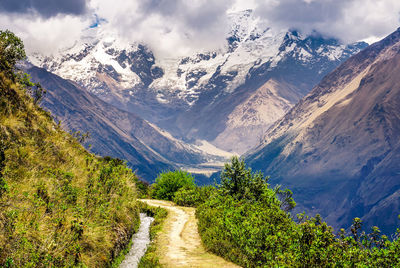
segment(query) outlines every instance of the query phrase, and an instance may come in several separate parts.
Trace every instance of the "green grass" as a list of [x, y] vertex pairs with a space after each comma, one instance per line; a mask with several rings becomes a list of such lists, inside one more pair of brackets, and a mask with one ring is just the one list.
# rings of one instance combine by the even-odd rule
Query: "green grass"
[[49, 113], [39, 108], [27, 94], [25, 88], [7, 78], [4, 74], [0, 72], [0, 266], [27, 267], [66, 267], [101, 267], [108, 266], [128, 244], [132, 235], [139, 227], [139, 208], [136, 200], [135, 177], [131, 170], [120, 160], [95, 156], [84, 149], [77, 140], [54, 123]]
[[156, 241], [158, 233], [162, 230], [162, 226], [164, 221], [167, 216], [167, 210], [159, 207], [158, 208], [149, 206], [145, 203], [141, 203], [141, 211], [149, 216], [155, 218], [150, 227], [150, 238], [151, 242], [149, 245], [145, 254], [141, 259], [138, 267], [140, 268], [161, 267], [158, 257], [156, 253]]
[[133, 244], [132, 238], [130, 241], [123, 250], [122, 249], [116, 258], [114, 258], [114, 259], [110, 266], [110, 267], [114, 268], [118, 268], [123, 261], [124, 261], [126, 254], [128, 254]]

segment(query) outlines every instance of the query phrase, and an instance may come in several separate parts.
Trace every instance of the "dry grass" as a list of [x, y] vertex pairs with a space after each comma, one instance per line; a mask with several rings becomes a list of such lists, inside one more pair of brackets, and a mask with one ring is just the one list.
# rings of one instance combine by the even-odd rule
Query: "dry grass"
[[129, 241], [132, 234], [137, 228], [139, 223], [138, 215], [139, 211], [136, 201], [135, 177], [122, 161], [100, 158], [88, 152], [70, 135], [53, 122], [49, 114], [35, 105], [22, 87], [13, 83], [0, 73], [0, 149], [5, 158], [0, 163], [0, 266], [12, 264], [17, 267], [64, 266], [81, 266], [96, 267], [108, 265]]

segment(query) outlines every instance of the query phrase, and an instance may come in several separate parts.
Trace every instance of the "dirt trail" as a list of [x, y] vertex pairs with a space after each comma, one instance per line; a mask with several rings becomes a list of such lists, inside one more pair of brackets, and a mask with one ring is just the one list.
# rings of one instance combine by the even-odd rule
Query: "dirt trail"
[[166, 267], [240, 267], [227, 261], [222, 258], [205, 251], [200, 239], [197, 228], [197, 220], [195, 217], [195, 208], [180, 207], [173, 204], [172, 202], [156, 200], [140, 200], [152, 206], [164, 208], [168, 210], [168, 217], [166, 218], [163, 230], [159, 235], [157, 239], [157, 252], [160, 259], [160, 263]]

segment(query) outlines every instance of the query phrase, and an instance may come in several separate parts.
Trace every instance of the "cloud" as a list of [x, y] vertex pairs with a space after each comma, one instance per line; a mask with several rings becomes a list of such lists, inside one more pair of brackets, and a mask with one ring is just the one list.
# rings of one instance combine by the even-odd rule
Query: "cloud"
[[32, 14], [36, 14], [45, 18], [49, 18], [55, 16], [59, 14], [65, 14], [80, 15], [85, 13], [87, 9], [87, 4], [86, 0], [66, 0], [62, 1], [52, 0], [2, 0], [0, 3], [0, 13]]
[[254, 8], [254, 15], [260, 18], [262, 25], [268, 25], [278, 30], [282, 29], [295, 28], [305, 33], [309, 33], [315, 30], [327, 36], [338, 38], [345, 42], [353, 42], [364, 39], [375, 40], [388, 34], [396, 29], [399, 24], [400, 1], [396, 0], [234, 0], [135, 0], [63, 0], [0, 0], [0, 28], [8, 28], [22, 37], [29, 51], [39, 51], [45, 54], [52, 53], [73, 43], [84, 35], [88, 28], [99, 28], [99, 31], [111, 33], [128, 42], [142, 42], [148, 44], [157, 55], [164, 58], [180, 56], [200, 51], [216, 49], [226, 44], [226, 35], [230, 28], [228, 12]]
[[133, 41], [141, 41], [147, 43], [155, 52], [163, 57], [182, 55], [198, 50], [205, 50], [217, 48], [224, 44], [228, 27], [227, 10], [231, 7], [232, 2], [228, 0], [221, 0], [217, 1], [209, 0], [194, 0], [190, 1], [182, 0], [161, 0], [135, 1], [130, 2], [119, 0], [115, 0], [112, 9], [108, 0], [93, 0], [91, 6], [99, 16], [110, 22], [103, 27], [118, 33], [123, 38]]
[[272, 22], [279, 22], [287, 26], [293, 26], [297, 25], [306, 26], [312, 26], [319, 23], [327, 21], [336, 22], [341, 14], [343, 6], [350, 0], [328, 0], [312, 1], [286, 0], [276, 1], [261, 2], [256, 9], [258, 15], [266, 17]]
[[58, 15], [58, 16], [45, 19], [38, 17], [34, 18], [30, 16], [0, 16], [0, 23], [1, 29], [9, 29], [18, 35], [24, 42], [27, 52], [39, 52], [45, 55], [49, 55], [54, 53], [63, 48], [73, 45], [81, 36], [82, 31], [89, 23], [87, 20], [80, 17], [68, 15]]
[[375, 39], [383, 37], [393, 31], [398, 27], [399, 23], [400, 1], [396, 0], [282, 0], [276, 1], [273, 0], [269, 1], [259, 1], [256, 10], [256, 14], [265, 20], [272, 26], [284, 28], [295, 28], [309, 34], [314, 30], [328, 36], [338, 38], [345, 42], [353, 42], [365, 39]]

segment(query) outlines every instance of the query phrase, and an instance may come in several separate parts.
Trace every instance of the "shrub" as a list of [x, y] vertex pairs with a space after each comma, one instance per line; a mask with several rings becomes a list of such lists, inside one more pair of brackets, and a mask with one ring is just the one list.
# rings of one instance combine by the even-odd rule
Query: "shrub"
[[173, 201], [178, 205], [183, 206], [187, 206], [196, 207], [200, 205], [210, 198], [212, 194], [214, 194], [216, 191], [215, 187], [211, 186], [204, 186], [200, 187], [197, 186], [193, 187], [184, 187], [178, 190], [175, 194]]
[[181, 170], [172, 171], [166, 172], [159, 174], [157, 178], [156, 177], [156, 182], [153, 186], [152, 195], [153, 198], [172, 201], [174, 196], [177, 191], [183, 187], [195, 187], [194, 179], [191, 174], [185, 171]]
[[140, 198], [149, 198], [150, 196], [150, 184], [146, 181], [140, 179], [136, 177], [135, 180], [138, 196]]
[[231, 164], [226, 164], [225, 169], [222, 173], [222, 183], [214, 194], [198, 207], [196, 214], [198, 221], [198, 229], [204, 245], [209, 250], [244, 267], [400, 267], [400, 253], [399, 228], [391, 243], [386, 236], [380, 234], [379, 228], [373, 227], [371, 234], [360, 233], [362, 223], [359, 218], [355, 218], [351, 230], [352, 236], [346, 236], [343, 228], [337, 237], [333, 232], [333, 229], [317, 215], [313, 219], [302, 214], [298, 214], [298, 224], [293, 220], [288, 212], [295, 204], [292, 198], [292, 192], [288, 190], [281, 190], [279, 186], [271, 189], [267, 182], [269, 178], [265, 178], [259, 173], [253, 174], [250, 169], [246, 169], [244, 162], [234, 157]]
[[0, 30], [0, 71], [5, 73], [8, 78], [15, 78], [14, 69], [17, 62], [26, 58], [26, 56], [23, 43], [21, 39], [13, 34], [11, 31], [7, 30], [4, 31]]
[[[206, 248], [211, 251], [245, 267], [256, 267], [268, 264], [288, 265], [288, 261], [294, 257], [292, 252], [288, 250], [291, 246], [292, 234], [296, 234], [295, 225], [288, 213], [281, 209], [282, 202], [276, 193], [281, 192], [280, 188], [269, 188], [268, 177], [264, 177], [261, 173], [252, 173], [251, 169], [246, 169], [244, 162], [235, 156], [230, 164], [226, 164], [221, 176], [221, 183], [215, 193], [202, 204], [198, 208], [196, 213], [199, 220], [199, 231]], [[291, 195], [285, 195], [287, 202], [291, 201]]]

